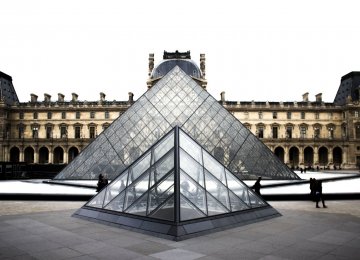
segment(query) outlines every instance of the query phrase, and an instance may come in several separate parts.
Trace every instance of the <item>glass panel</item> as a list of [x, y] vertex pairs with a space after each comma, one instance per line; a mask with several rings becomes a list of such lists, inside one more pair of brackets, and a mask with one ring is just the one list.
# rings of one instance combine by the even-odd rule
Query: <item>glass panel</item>
[[153, 158], [154, 156], [154, 162], [156, 162], [158, 160], [165, 154], [173, 147], [174, 147], [174, 133], [171, 133], [171, 134], [167, 136], [165, 140], [164, 140], [154, 148], [154, 153]]
[[226, 185], [226, 181], [225, 176], [224, 167], [219, 163], [211, 156], [206, 152], [204, 150], [203, 154], [204, 162], [204, 167], [210, 172], [219, 180], [225, 185]]
[[199, 218], [207, 216], [206, 215], [189, 202], [184, 196], [180, 195], [180, 220], [183, 221]]
[[181, 194], [194, 204], [197, 208], [201, 210], [205, 214], [207, 214], [206, 205], [206, 201], [205, 190], [200, 186], [185, 173], [181, 170], [180, 179], [180, 190]]
[[136, 182], [136, 183], [131, 184], [126, 190], [126, 197], [124, 209], [125, 207], [125, 209], [129, 207], [134, 202], [144, 193], [148, 190], [149, 176], [149, 172], [147, 172], [140, 178]]
[[146, 170], [150, 167], [151, 153], [150, 155], [150, 151], [144, 158], [140, 159], [140, 161], [135, 165], [134, 165], [130, 171], [129, 184], [127, 185], [129, 185], [134, 181]]
[[250, 202], [252, 208], [261, 207], [266, 205], [265, 202], [249, 189], [249, 191], [248, 189]]
[[90, 200], [86, 205], [87, 206], [99, 208], [102, 208], [103, 207], [103, 203], [105, 195], [106, 188], [105, 190], [104, 188], [103, 190]]
[[199, 164], [191, 157], [185, 152], [181, 149], [180, 150], [180, 168], [184, 170], [187, 173], [202, 186], [204, 187], [203, 167]]
[[123, 211], [124, 207], [124, 202], [125, 194], [126, 192], [124, 191], [121, 193], [116, 197], [109, 203], [103, 208], [110, 210], [121, 212]]
[[224, 207], [221, 203], [211, 196], [211, 194], [207, 193], [207, 200], [208, 216], [216, 215], [226, 213], [230, 211]]
[[168, 172], [174, 168], [174, 153], [172, 149], [166, 156], [166, 157], [153, 166], [153, 168], [152, 168], [159, 176], [167, 174]]
[[220, 202], [228, 209], [230, 209], [229, 199], [228, 192], [227, 188], [218, 180], [214, 177], [207, 171], [205, 169], [205, 184], [206, 190]]
[[105, 198], [104, 205], [108, 204], [112, 199], [120, 193], [126, 188], [128, 175], [128, 171], [125, 171], [125, 172], [115, 180], [109, 184], [106, 190], [106, 194]]
[[228, 171], [226, 169], [226, 174], [228, 186], [229, 189], [233, 192], [243, 201], [248, 205], [250, 206], [251, 205], [249, 200], [248, 191], [249, 188], [235, 177]]
[[197, 161], [201, 164], [202, 164], [202, 158], [201, 149], [199, 145], [197, 144], [192, 140], [182, 131], [180, 131], [180, 147], [182, 148]]
[[250, 207], [242, 201], [234, 194], [231, 191], [229, 194], [230, 199], [231, 209], [232, 212], [244, 210], [249, 209]]
[[147, 204], [148, 197], [148, 193], [145, 193], [143, 196], [134, 203], [133, 204], [133, 205], [124, 211], [127, 213], [129, 213], [137, 215], [146, 216]]
[[174, 221], [174, 200], [173, 196], [172, 196], [167, 199], [167, 200], [163, 205], [156, 210], [150, 215], [149, 216], [154, 218], [167, 220], [170, 221]]
[[152, 211], [165, 201], [169, 196], [173, 194], [174, 190], [174, 175], [172, 172], [167, 178], [158, 185], [151, 190], [150, 192], [149, 201], [148, 212]]

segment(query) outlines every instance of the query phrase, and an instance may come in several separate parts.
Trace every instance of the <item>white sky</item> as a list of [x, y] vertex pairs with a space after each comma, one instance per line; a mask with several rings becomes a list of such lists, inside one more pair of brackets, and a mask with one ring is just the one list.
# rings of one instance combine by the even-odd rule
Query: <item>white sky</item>
[[323, 93], [323, 100], [327, 102], [333, 101], [342, 76], [351, 71], [360, 70], [360, 18], [359, 13], [360, 1], [304, 0], [300, 1], [278, 0], [241, 1], [159, 0], [106, 1], [78, 0], [45, 1], [37, 0], [0, 0], [0, 71], [11, 75], [20, 101], [25, 102], [30, 101], [30, 93], [37, 94], [41, 102], [44, 93], [52, 94], [52, 100], [57, 100], [57, 93], [64, 93], [66, 100], [70, 100], [72, 92], [78, 93], [80, 100], [99, 100], [99, 92], [105, 92], [107, 100], [127, 100], [129, 91], [133, 92], [136, 99], [145, 92], [148, 69], [148, 53], [155, 53], [155, 64], [162, 60], [163, 51], [191, 51], [192, 59], [199, 63], [199, 53], [206, 53], [206, 75], [208, 82], [208, 90], [215, 98], [220, 99], [220, 91], [226, 91], [226, 100], [239, 101], [301, 101], [303, 93], [310, 92], [310, 101], [315, 99], [315, 94]]

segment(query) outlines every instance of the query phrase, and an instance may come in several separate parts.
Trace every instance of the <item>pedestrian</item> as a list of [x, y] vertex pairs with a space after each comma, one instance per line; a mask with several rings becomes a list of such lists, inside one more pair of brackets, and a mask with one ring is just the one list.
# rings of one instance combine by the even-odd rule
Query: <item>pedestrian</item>
[[315, 186], [316, 184], [315, 188], [316, 202], [316, 208], [320, 208], [318, 204], [321, 199], [323, 207], [323, 208], [327, 208], [327, 206], [325, 204], [322, 192], [322, 181], [320, 180], [316, 181], [315, 182]]
[[315, 191], [316, 179], [314, 178], [310, 178], [310, 197], [312, 201], [316, 201], [315, 195]]
[[257, 181], [255, 183], [252, 187], [253, 190], [254, 188], [255, 193], [256, 193], [261, 196], [260, 189], [261, 189], [261, 185], [260, 182], [262, 178], [260, 177], [258, 177]]
[[105, 178], [104, 177], [102, 174], [99, 174], [97, 186], [97, 192], [98, 192], [104, 187], [108, 184], [108, 180]]

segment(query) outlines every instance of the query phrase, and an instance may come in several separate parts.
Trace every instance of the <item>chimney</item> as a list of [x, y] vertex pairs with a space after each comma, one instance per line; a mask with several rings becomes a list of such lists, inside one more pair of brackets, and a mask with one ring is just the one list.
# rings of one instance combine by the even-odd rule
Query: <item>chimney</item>
[[150, 76], [154, 67], [154, 53], [150, 53], [149, 56], [149, 69], [148, 76]]
[[133, 102], [133, 98], [134, 94], [131, 92], [129, 92], [128, 94], [129, 96], [129, 100], [128, 101], [131, 105]]
[[102, 101], [100, 102], [105, 101], [105, 97], [106, 95], [102, 92], [100, 92], [100, 101]]
[[34, 94], [30, 94], [31, 98], [31, 102], [37, 102], [38, 96]]
[[225, 102], [225, 93], [223, 90], [220, 94], [221, 98], [221, 102]]
[[73, 102], [77, 102], [78, 100], [78, 95], [76, 93], [72, 93], [72, 100]]
[[200, 69], [202, 74], [202, 78], [205, 79], [206, 74], [206, 70], [205, 61], [206, 61], [205, 54], [200, 54]]
[[51, 102], [51, 95], [50, 95], [46, 93], [44, 93], [44, 102]]
[[64, 102], [64, 97], [65, 97], [62, 93], [58, 93], [58, 102]]
[[308, 102], [309, 101], [308, 97], [309, 93], [307, 92], [302, 95], [303, 97], [303, 102]]
[[320, 93], [316, 95], [315, 94], [316, 102], [322, 102], [322, 93]]

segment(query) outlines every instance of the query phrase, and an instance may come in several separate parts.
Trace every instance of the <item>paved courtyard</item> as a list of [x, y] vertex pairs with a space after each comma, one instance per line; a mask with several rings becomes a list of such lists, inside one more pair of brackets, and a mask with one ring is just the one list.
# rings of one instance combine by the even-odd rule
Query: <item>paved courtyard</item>
[[190, 259], [269, 259], [359, 259], [360, 253], [360, 201], [327, 201], [328, 208], [316, 209], [314, 203], [305, 201], [289, 202], [269, 202], [284, 216], [265, 221], [178, 242], [171, 241], [122, 229], [116, 228], [71, 217], [72, 213], [85, 203], [79, 202], [9, 201], [0, 201], [0, 259], [160, 259], [183, 260]]

